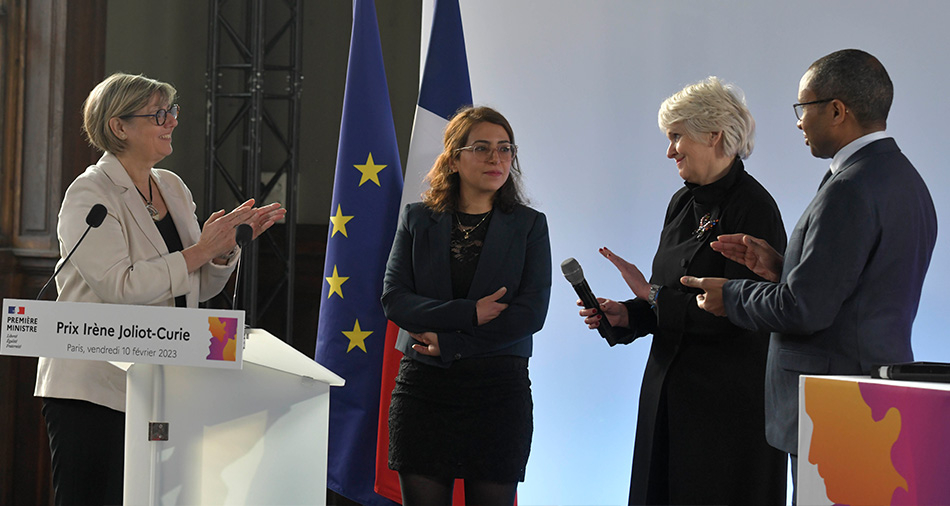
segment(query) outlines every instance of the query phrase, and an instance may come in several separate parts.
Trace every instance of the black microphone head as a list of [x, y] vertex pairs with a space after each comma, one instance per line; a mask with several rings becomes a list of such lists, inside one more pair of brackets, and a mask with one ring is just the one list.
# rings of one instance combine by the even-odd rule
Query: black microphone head
[[243, 248], [246, 245], [251, 242], [253, 234], [253, 230], [251, 226], [245, 223], [243, 223], [237, 226], [235, 234], [235, 240], [237, 244]]
[[107, 214], [107, 210], [105, 206], [101, 204], [97, 203], [91, 208], [86, 217], [86, 223], [91, 227], [96, 228], [101, 225], [104, 219]]
[[573, 257], [569, 257], [561, 263], [561, 270], [567, 280], [573, 285], [575, 285], [584, 281], [584, 276], [583, 271], [580, 265]]

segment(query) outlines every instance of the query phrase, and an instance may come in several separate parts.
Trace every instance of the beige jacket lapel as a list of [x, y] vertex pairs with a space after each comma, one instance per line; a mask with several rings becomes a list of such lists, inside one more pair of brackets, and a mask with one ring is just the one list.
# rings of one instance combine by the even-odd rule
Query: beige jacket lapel
[[120, 196], [123, 203], [143, 234], [158, 253], [163, 255], [169, 253], [161, 235], [145, 207], [145, 203], [139, 194], [125, 169], [117, 158], [110, 153], [105, 153], [102, 158], [99, 165], [116, 187], [116, 191]]
[[197, 243], [200, 236], [200, 229], [197, 225], [194, 214], [194, 210], [191, 205], [192, 200], [190, 195], [186, 195], [184, 188], [177, 177], [168, 171], [157, 169], [152, 169], [152, 176], [163, 196], [166, 206], [175, 224], [184, 248], [186, 248]]

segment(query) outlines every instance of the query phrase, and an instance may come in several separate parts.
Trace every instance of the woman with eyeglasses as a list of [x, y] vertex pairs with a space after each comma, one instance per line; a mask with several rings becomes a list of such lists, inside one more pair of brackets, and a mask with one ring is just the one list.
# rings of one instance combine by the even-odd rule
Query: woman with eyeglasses
[[599, 252], [615, 265], [637, 298], [621, 302], [600, 298], [600, 309], [584, 309], [579, 312], [590, 328], [597, 328], [605, 314], [619, 343], [627, 344], [650, 333], [653, 337], [641, 385], [629, 504], [676, 504], [785, 505], [786, 455], [766, 443], [764, 393], [768, 336], [738, 327], [697, 307], [696, 291], [680, 284], [681, 276], [761, 279], [741, 264], [728, 260], [709, 246], [716, 236], [754, 229], [781, 253], [787, 242], [780, 212], [768, 191], [746, 172], [742, 161], [752, 153], [755, 123], [739, 90], [712, 76], [667, 98], [660, 107], [657, 123], [670, 142], [666, 154], [674, 163], [686, 185], [674, 193], [666, 211], [649, 282], [638, 268], [604, 247]]
[[487, 505], [513, 504], [518, 482], [523, 481], [533, 430], [532, 405], [528, 367], [533, 334], [542, 328], [548, 307], [551, 278], [550, 246], [545, 215], [526, 206], [520, 185], [520, 172], [513, 132], [506, 118], [487, 106], [461, 109], [446, 126], [443, 149], [426, 178], [429, 185], [422, 202], [407, 205], [403, 211], [385, 274], [382, 301], [386, 316], [400, 327], [396, 348], [403, 352], [389, 415], [390, 433], [389, 466], [398, 472], [404, 505], [451, 504], [455, 479], [463, 479], [466, 504]]
[[[88, 96], [83, 107], [83, 129], [91, 145], [104, 152], [98, 163], [87, 168], [67, 189], [61, 206], [57, 230], [62, 258], [70, 252], [87, 228], [85, 219], [93, 205], [102, 204], [107, 212], [100, 226], [92, 230], [55, 277], [59, 301], [186, 307], [193, 307], [222, 291], [238, 260], [234, 227], [245, 222], [252, 226], [255, 238], [286, 213], [277, 203], [256, 209], [252, 198], [227, 214], [223, 209], [213, 213], [200, 228], [195, 213], [196, 205], [186, 184], [173, 172], [153, 167], [172, 152], [172, 134], [177, 126], [180, 109], [174, 102], [176, 90], [170, 85], [140, 75], [114, 74], [97, 85]], [[124, 371], [105, 361], [39, 358], [35, 395], [41, 397], [50, 443], [55, 504], [122, 504], [126, 377]]]

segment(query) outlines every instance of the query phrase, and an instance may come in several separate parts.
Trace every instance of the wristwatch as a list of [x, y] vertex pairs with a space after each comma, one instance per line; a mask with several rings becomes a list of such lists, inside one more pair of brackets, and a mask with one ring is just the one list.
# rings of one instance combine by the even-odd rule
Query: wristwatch
[[662, 287], [656, 284], [651, 284], [649, 294], [647, 298], [647, 302], [649, 303], [651, 307], [656, 307], [656, 301], [658, 294]]

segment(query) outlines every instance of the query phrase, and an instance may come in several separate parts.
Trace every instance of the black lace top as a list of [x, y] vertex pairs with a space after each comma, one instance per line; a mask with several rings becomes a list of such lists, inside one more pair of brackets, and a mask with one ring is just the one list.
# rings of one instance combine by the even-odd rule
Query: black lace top
[[454, 223], [451, 234], [450, 247], [450, 262], [451, 278], [454, 298], [467, 298], [487, 232], [492, 212], [487, 213], [479, 214], [469, 214], [458, 212], [454, 214]]

